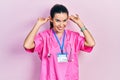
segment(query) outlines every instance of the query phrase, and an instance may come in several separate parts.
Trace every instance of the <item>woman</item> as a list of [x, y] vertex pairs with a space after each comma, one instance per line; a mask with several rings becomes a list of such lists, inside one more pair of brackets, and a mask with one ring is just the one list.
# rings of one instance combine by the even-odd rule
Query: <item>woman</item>
[[[69, 13], [67, 9], [64, 5], [59, 4], [55, 4], [51, 9], [50, 13], [50, 17], [46, 18], [39, 18], [35, 25], [31, 31], [26, 38], [24, 42], [24, 47], [27, 51], [34, 52], [34, 51], [38, 52], [38, 54], [41, 60], [41, 69], [40, 80], [79, 80], [78, 69], [78, 53], [81, 49], [83, 51], [90, 52], [92, 49], [94, 45], [95, 47], [95, 42], [92, 36], [80, 19], [78, 15], [73, 15], [69, 16]], [[77, 24], [83, 33], [84, 37], [82, 37], [79, 33], [68, 30], [65, 30], [68, 20], [70, 20]], [[40, 27], [48, 21], [50, 21], [50, 29], [37, 34], [38, 31]]]

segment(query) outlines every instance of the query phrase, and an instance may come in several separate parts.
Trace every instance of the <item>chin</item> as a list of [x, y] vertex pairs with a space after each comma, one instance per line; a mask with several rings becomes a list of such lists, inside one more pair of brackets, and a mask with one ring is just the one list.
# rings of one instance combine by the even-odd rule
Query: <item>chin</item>
[[63, 33], [65, 29], [63, 28], [64, 29], [54, 28], [54, 30], [58, 33]]
[[65, 31], [63, 30], [57, 30], [58, 33], [63, 33]]

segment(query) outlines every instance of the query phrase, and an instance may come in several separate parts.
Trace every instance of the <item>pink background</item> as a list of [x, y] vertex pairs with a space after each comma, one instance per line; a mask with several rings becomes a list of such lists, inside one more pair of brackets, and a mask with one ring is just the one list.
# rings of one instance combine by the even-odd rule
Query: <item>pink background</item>
[[[23, 42], [25, 38], [35, 23], [38, 17], [42, 16], [43, 17], [48, 17], [49, 15], [49, 10], [53, 5], [57, 3], [61, 3], [65, 5], [69, 10], [70, 14], [76, 14], [76, 13], [80, 15], [80, 17], [88, 29], [90, 30], [94, 37], [96, 41], [96, 45], [93, 51], [89, 54], [82, 52], [79, 57], [80, 71], [80, 80], [120, 80], [120, 37], [118, 32], [120, 29], [120, 1], [118, 0], [67, 0], [0, 0], [0, 80], [39, 80], [40, 65], [40, 61], [37, 55], [38, 54], [29, 54], [23, 50]], [[72, 26], [74, 24], [72, 23], [69, 24], [73, 27], [69, 27], [67, 28], [73, 29], [77, 31], [79, 31], [78, 27], [76, 25]], [[41, 30], [48, 29], [49, 27], [49, 23], [48, 23], [42, 27]]]

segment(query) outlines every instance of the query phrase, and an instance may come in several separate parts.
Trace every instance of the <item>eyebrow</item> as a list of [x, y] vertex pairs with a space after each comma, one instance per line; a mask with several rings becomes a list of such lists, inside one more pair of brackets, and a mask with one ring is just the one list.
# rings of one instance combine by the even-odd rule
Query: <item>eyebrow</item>
[[[55, 20], [60, 21], [59, 19], [55, 19]], [[68, 20], [66, 19], [62, 20], [64, 21]]]

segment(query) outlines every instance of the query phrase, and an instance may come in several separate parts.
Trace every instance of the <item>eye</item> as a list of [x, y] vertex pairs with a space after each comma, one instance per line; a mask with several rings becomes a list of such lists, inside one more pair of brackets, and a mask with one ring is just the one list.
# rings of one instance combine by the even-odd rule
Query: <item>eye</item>
[[68, 20], [63, 20], [63, 22], [66, 22]]
[[56, 22], [60, 22], [60, 20], [56, 19], [55, 20]]

